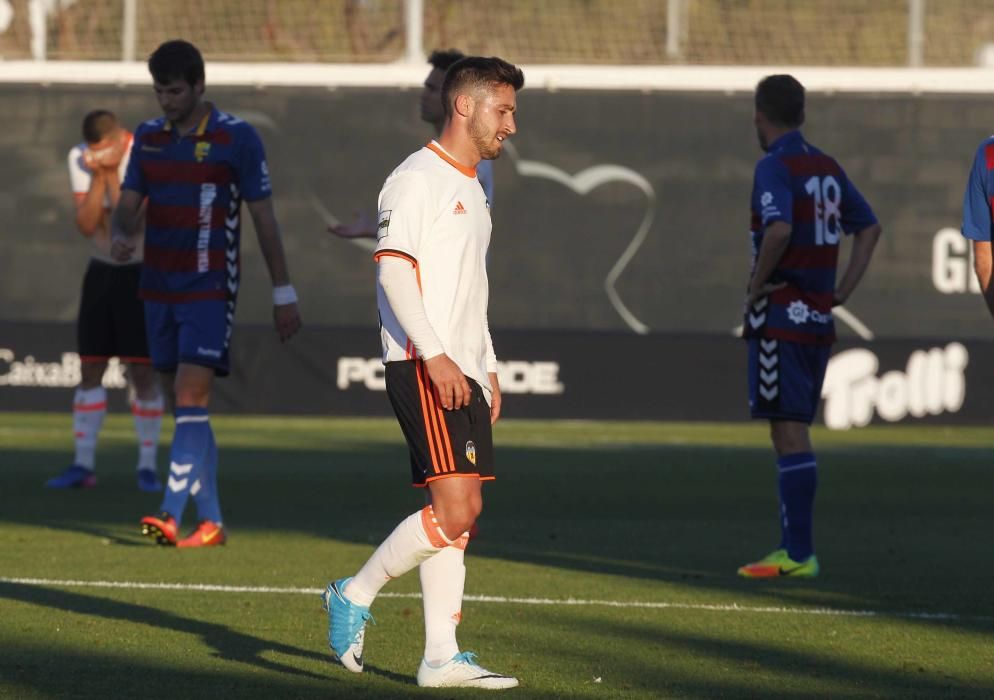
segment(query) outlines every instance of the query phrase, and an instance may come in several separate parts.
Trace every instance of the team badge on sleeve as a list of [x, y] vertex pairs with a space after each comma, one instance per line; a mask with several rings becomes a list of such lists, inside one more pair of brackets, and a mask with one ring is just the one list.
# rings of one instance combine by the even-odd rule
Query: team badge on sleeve
[[378, 240], [385, 238], [388, 234], [392, 210], [384, 210], [379, 213], [376, 234]]

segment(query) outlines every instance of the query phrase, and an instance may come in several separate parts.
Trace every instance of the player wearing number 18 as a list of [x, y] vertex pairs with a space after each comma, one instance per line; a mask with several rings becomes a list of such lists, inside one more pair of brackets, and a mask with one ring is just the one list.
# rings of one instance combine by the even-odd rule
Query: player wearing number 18
[[[753, 261], [745, 313], [744, 334], [748, 342], [748, 380], [751, 417], [769, 420], [779, 475], [781, 543], [770, 555], [737, 570], [743, 577], [816, 576], [819, 570], [812, 539], [812, 512], [817, 480], [816, 462], [808, 430], [814, 417], [835, 333], [832, 309], [847, 300], [867, 269], [881, 230], [873, 211], [836, 161], [807, 142], [799, 130], [805, 119], [803, 86], [790, 75], [771, 75], [759, 82], [755, 96], [755, 124], [760, 145], [766, 153], [756, 164], [751, 201], [751, 229]], [[840, 281], [835, 280], [842, 233], [855, 235], [849, 262]]]

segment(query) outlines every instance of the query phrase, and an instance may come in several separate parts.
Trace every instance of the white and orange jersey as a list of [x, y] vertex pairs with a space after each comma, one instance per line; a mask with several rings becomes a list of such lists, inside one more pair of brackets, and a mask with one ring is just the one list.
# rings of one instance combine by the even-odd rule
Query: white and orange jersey
[[[387, 177], [379, 196], [377, 242], [374, 259], [393, 255], [410, 262], [416, 269], [427, 319], [447, 354], [465, 374], [480, 383], [489, 403], [491, 390], [488, 374], [497, 370], [487, 324], [488, 286], [486, 257], [491, 235], [491, 221], [488, 201], [474, 170], [459, 163], [436, 142], [432, 142], [410, 156]], [[377, 282], [377, 295], [384, 363], [417, 358], [417, 351], [393, 312], [381, 286]]]
[[[92, 179], [92, 173], [85, 160], [84, 154], [89, 145], [82, 141], [70, 150], [68, 156], [68, 165], [70, 186], [74, 199], [74, 203], [77, 207], [89, 190]], [[110, 232], [109, 217], [112, 206], [109, 196], [105, 198], [105, 210], [108, 215], [105, 229], [98, 230], [91, 239], [95, 247], [93, 257], [105, 263], [117, 265], [121, 264], [110, 257]], [[133, 140], [133, 136], [130, 132], [126, 134], [125, 151], [118, 168], [118, 172], [121, 182], [123, 182], [130, 157]], [[130, 264], [142, 261], [142, 251], [143, 235], [140, 231], [136, 241], [136, 252], [126, 264]]]

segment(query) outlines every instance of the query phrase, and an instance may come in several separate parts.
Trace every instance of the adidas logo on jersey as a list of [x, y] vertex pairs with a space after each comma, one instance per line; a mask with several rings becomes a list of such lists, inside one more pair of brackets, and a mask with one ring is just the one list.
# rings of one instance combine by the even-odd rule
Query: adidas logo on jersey
[[453, 211], [453, 213], [457, 215], [462, 214], [466, 214], [467, 211], [461, 202], [462, 201], [458, 201]]

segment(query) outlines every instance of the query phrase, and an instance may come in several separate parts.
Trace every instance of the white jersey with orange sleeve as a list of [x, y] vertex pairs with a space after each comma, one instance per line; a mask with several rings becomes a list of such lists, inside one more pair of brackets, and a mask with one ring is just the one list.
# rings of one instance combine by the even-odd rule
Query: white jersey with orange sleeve
[[[70, 186], [74, 199], [74, 205], [78, 205], [89, 191], [92, 180], [92, 172], [86, 163], [85, 156], [88, 144], [82, 141], [70, 150], [68, 156], [68, 165]], [[108, 214], [108, 224], [105, 230], [99, 230], [91, 237], [95, 248], [92, 257], [108, 264], [122, 265], [110, 256], [110, 238], [109, 215], [113, 206], [108, 195], [105, 199], [105, 210]], [[127, 133], [124, 155], [118, 167], [119, 180], [123, 183], [130, 156], [133, 139], [133, 134]], [[122, 264], [134, 264], [142, 261], [143, 233], [141, 230], [135, 240], [136, 246], [135, 253], [130, 260]]]
[[[466, 375], [480, 384], [489, 403], [492, 392], [487, 372], [496, 372], [497, 367], [487, 323], [488, 291], [486, 256], [491, 234], [489, 203], [473, 169], [460, 164], [436, 142], [432, 142], [410, 156], [388, 176], [379, 195], [377, 241], [374, 259], [378, 261], [385, 256], [394, 256], [408, 261], [416, 270], [426, 317], [446, 353]], [[377, 282], [377, 295], [384, 363], [418, 358], [417, 349], [393, 313], [383, 287]]]

